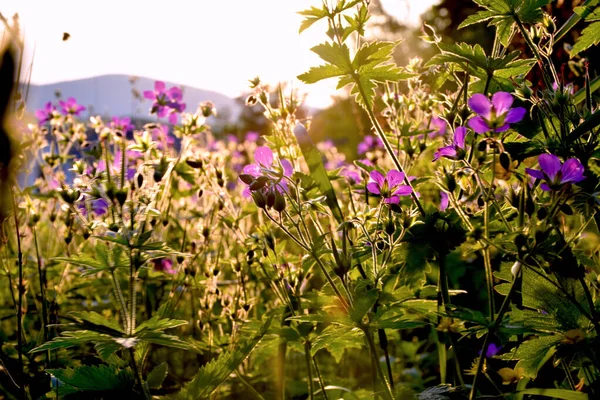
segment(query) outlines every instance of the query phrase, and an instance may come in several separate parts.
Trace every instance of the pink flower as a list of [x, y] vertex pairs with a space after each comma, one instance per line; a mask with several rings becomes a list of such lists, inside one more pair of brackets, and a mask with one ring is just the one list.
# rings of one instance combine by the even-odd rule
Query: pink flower
[[404, 173], [394, 170], [390, 170], [385, 177], [378, 170], [373, 170], [370, 174], [370, 181], [367, 185], [367, 190], [372, 193], [381, 196], [386, 204], [398, 204], [401, 196], [409, 196], [412, 192], [412, 187], [403, 184], [404, 180]]
[[86, 110], [86, 107], [77, 104], [76, 99], [72, 97], [69, 97], [66, 102], [64, 101], [59, 101], [59, 103], [62, 109], [63, 114], [66, 115], [72, 115], [79, 116], [80, 112]]
[[468, 124], [476, 133], [483, 134], [491, 130], [498, 132], [502, 132], [509, 129], [511, 123], [516, 123], [522, 120], [527, 110], [521, 107], [511, 108], [514, 99], [510, 93], [504, 92], [496, 92], [492, 97], [491, 103], [488, 97], [482, 94], [474, 94], [468, 101], [469, 107], [478, 115], [468, 120]]

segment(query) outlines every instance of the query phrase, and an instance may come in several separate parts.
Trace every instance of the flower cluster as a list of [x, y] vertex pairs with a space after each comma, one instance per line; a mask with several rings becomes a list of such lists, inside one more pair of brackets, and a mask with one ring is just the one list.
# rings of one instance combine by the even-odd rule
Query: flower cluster
[[182, 93], [181, 89], [177, 87], [173, 87], [167, 90], [164, 82], [160, 81], [155, 81], [155, 91], [144, 91], [143, 94], [144, 98], [154, 101], [153, 102], [151, 110], [151, 114], [156, 113], [159, 118], [168, 117], [169, 122], [174, 125], [177, 121], [177, 114], [182, 112], [186, 109], [186, 104], [182, 102]]
[[247, 186], [243, 193], [247, 197], [252, 197], [259, 208], [271, 207], [280, 212], [285, 209], [285, 199], [284, 195], [288, 190], [288, 184], [286, 180], [293, 174], [293, 166], [288, 160], [282, 159], [276, 164], [273, 152], [268, 146], [258, 146], [254, 153], [255, 163], [244, 166], [239, 178]]

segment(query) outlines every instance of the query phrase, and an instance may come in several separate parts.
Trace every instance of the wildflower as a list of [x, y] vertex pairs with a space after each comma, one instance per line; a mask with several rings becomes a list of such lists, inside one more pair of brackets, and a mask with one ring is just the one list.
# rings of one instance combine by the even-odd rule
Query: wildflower
[[468, 120], [468, 124], [477, 134], [483, 134], [491, 130], [498, 132], [502, 132], [508, 130], [511, 123], [516, 123], [522, 120], [527, 110], [521, 107], [511, 108], [513, 101], [513, 97], [510, 93], [504, 92], [496, 92], [492, 97], [491, 103], [488, 97], [482, 94], [474, 94], [468, 101], [469, 107], [478, 115]]
[[63, 114], [66, 115], [72, 115], [79, 116], [80, 112], [86, 110], [86, 107], [77, 104], [76, 99], [72, 97], [69, 97], [66, 102], [64, 101], [59, 101], [59, 103], [62, 109]]
[[164, 272], [170, 274], [175, 274], [176, 272], [174, 268], [173, 267], [173, 262], [171, 259], [167, 258], [163, 258], [159, 259], [154, 259], [153, 262], [155, 269], [155, 270]]
[[143, 94], [146, 99], [153, 100], [154, 102], [151, 109], [151, 113], [156, 113], [159, 118], [162, 118], [168, 115], [170, 124], [175, 124], [177, 121], [177, 112], [183, 112], [186, 107], [185, 103], [181, 103], [182, 97], [182, 92], [180, 88], [173, 87], [167, 90], [164, 82], [160, 81], [155, 81], [155, 91], [144, 91]]
[[366, 136], [359, 144], [357, 148], [358, 154], [364, 154], [370, 151], [374, 151], [378, 149], [383, 149], [383, 143], [379, 137], [370, 136]]
[[440, 202], [439, 207], [440, 211], [444, 211], [448, 208], [449, 202], [449, 197], [447, 193], [443, 191], [441, 191], [440, 194]]
[[36, 118], [39, 120], [39, 124], [42, 125], [46, 123], [53, 119], [56, 114], [56, 110], [55, 106], [53, 106], [51, 102], [47, 102], [44, 108], [42, 109], [37, 110], [35, 113]]
[[293, 166], [288, 160], [284, 159], [280, 160], [282, 170], [275, 165], [273, 152], [268, 146], [258, 146], [254, 153], [255, 163], [246, 165], [242, 170], [240, 177], [241, 181], [248, 185], [244, 192], [244, 196], [249, 197], [252, 192], [262, 190], [267, 184], [279, 192], [287, 191], [288, 187], [284, 177], [290, 177], [293, 173]]
[[566, 160], [563, 165], [557, 156], [550, 154], [541, 154], [537, 160], [542, 170], [538, 170], [526, 168], [526, 172], [532, 177], [545, 181], [539, 186], [545, 191], [560, 190], [565, 185], [579, 182], [585, 179], [584, 173], [584, 168], [580, 161], [576, 158], [571, 158]]
[[245, 141], [252, 142], [256, 142], [258, 141], [260, 137], [259, 133], [251, 131], [245, 135]]
[[350, 185], [359, 184], [361, 181], [361, 175], [360, 170], [353, 165], [345, 165], [340, 172], [340, 175], [346, 178]]
[[389, 204], [398, 204], [401, 196], [406, 196], [412, 194], [412, 189], [410, 186], [402, 184], [404, 180], [404, 173], [394, 170], [390, 170], [385, 177], [378, 170], [373, 170], [370, 174], [371, 181], [366, 185], [369, 192], [379, 195], [384, 199], [384, 203]]
[[458, 160], [463, 158], [465, 154], [465, 140], [467, 133], [466, 128], [461, 126], [455, 129], [454, 135], [453, 142], [449, 145], [439, 149], [434, 155], [433, 161], [437, 161], [440, 157], [444, 157], [455, 160]]
[[93, 199], [88, 195], [84, 195], [84, 199], [78, 206], [79, 209], [84, 216], [87, 216], [88, 209], [97, 216], [101, 216], [107, 213], [108, 207], [108, 203], [102, 198]]
[[130, 129], [131, 131], [134, 127], [131, 123], [131, 122], [130, 118], [126, 117], [121, 118], [115, 117], [113, 117], [111, 122], [110, 125], [112, 129], [122, 131], [120, 132], [127, 133]]
[[428, 134], [429, 139], [430, 138], [434, 138], [438, 136], [442, 136], [442, 137], [446, 134], [447, 124], [445, 120], [441, 118], [437, 117], [433, 117], [431, 120], [430, 128], [434, 130]]

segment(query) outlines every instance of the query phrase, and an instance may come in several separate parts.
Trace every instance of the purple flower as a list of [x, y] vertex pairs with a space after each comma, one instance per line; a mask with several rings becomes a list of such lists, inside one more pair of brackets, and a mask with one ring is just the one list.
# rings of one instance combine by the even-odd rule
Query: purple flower
[[154, 101], [151, 110], [151, 114], [156, 113], [159, 118], [169, 116], [168, 120], [171, 124], [175, 124], [177, 121], [177, 113], [183, 112], [186, 107], [186, 103], [181, 103], [182, 97], [182, 92], [180, 88], [174, 87], [167, 90], [164, 82], [160, 81], [155, 81], [155, 91], [144, 91], [143, 94], [145, 98]]
[[513, 101], [513, 97], [510, 93], [504, 92], [496, 92], [492, 97], [491, 103], [488, 97], [482, 94], [474, 94], [468, 101], [469, 107], [478, 115], [468, 120], [468, 124], [477, 134], [483, 134], [491, 130], [498, 132], [502, 132], [508, 130], [511, 123], [515, 123], [521, 121], [526, 113], [526, 109], [521, 107], [511, 108]]
[[467, 133], [466, 128], [461, 126], [456, 128], [454, 135], [453, 142], [449, 145], [439, 149], [434, 155], [433, 161], [437, 161], [440, 157], [444, 157], [455, 160], [458, 160], [463, 158], [465, 154], [465, 140]]
[[173, 267], [173, 262], [171, 259], [167, 258], [164, 258], [160, 259], [156, 259], [152, 260], [155, 268], [155, 270], [164, 272], [170, 274], [175, 274], [176, 272], [174, 268]]
[[[486, 358], [490, 358], [493, 357], [499, 353], [502, 348], [501, 346], [495, 343], [491, 342], [488, 347], [488, 348], [486, 352]], [[479, 354], [481, 354], [481, 351], [479, 351]]]
[[[88, 208], [88, 204], [93, 214], [97, 216], [101, 216], [107, 213], [108, 207], [108, 203], [102, 198], [93, 199], [89, 199], [89, 195], [85, 195], [83, 201], [78, 205], [79, 209], [84, 216], [87, 216]], [[88, 199], [85, 198], [88, 197]]]
[[374, 151], [374, 150], [383, 148], [383, 143], [379, 137], [371, 136], [366, 136], [361, 143], [360, 142], [357, 148], [358, 154], [364, 154], [370, 151]]
[[290, 177], [293, 173], [293, 165], [286, 159], [279, 160], [283, 171], [278, 171], [278, 167], [274, 161], [274, 156], [272, 150], [266, 146], [258, 146], [254, 153], [255, 163], [244, 166], [239, 179], [247, 185], [248, 185], [244, 191], [244, 196], [249, 197], [252, 191], [263, 189], [266, 186], [257, 184], [257, 178], [262, 177], [269, 178], [264, 183], [280, 192], [287, 191], [288, 188], [286, 180], [282, 177]]
[[131, 123], [131, 122], [130, 118], [126, 117], [121, 118], [115, 117], [113, 117], [111, 122], [110, 125], [112, 129], [118, 130], [124, 133], [127, 133], [128, 131], [133, 129], [134, 127]]
[[431, 121], [430, 128], [434, 130], [428, 134], [429, 139], [430, 138], [434, 138], [438, 136], [442, 136], [443, 137], [446, 133], [447, 126], [447, 122], [443, 119], [438, 117], [433, 117]]
[[346, 178], [348, 182], [352, 185], [360, 183], [362, 179], [361, 176], [360, 170], [353, 165], [346, 165], [348, 166], [344, 166], [340, 172], [340, 175]]
[[563, 164], [557, 156], [550, 154], [541, 154], [537, 160], [542, 170], [538, 170], [526, 168], [526, 172], [532, 177], [545, 181], [539, 186], [545, 191], [560, 190], [565, 185], [579, 182], [585, 179], [584, 172], [584, 168], [580, 161], [576, 158], [571, 158], [567, 160]]
[[72, 115], [79, 116], [80, 112], [86, 110], [86, 107], [77, 104], [76, 99], [72, 97], [69, 97], [66, 102], [64, 101], [59, 101], [59, 103], [62, 109], [63, 114], [66, 115]]
[[[136, 160], [141, 157], [141, 153], [134, 151], [130, 150], [126, 150], [126, 160], [125, 158], [126, 166], [126, 172], [125, 172], [127, 180], [131, 180], [135, 177], [136, 169]], [[119, 175], [121, 171], [122, 161], [122, 154], [121, 150], [117, 150], [115, 154], [111, 169], [111, 175]], [[106, 171], [106, 164], [105, 159], [100, 159], [97, 166], [96, 171], [97, 173]]]
[[259, 133], [251, 131], [252, 132], [248, 132], [245, 136], [245, 141], [252, 142], [256, 142], [258, 141], [260, 137]]
[[42, 125], [51, 120], [53, 117], [55, 113], [56, 109], [52, 104], [51, 102], [47, 102], [44, 108], [42, 109], [37, 110], [35, 113], [36, 118], [39, 120], [39, 124]]
[[412, 187], [403, 184], [404, 178], [404, 173], [394, 170], [390, 170], [385, 177], [378, 170], [373, 170], [370, 174], [370, 181], [367, 185], [367, 190], [372, 193], [381, 196], [386, 204], [398, 204], [401, 196], [406, 196], [412, 194]]
[[440, 211], [444, 211], [448, 208], [449, 202], [449, 197], [447, 193], [443, 191], [441, 191], [440, 194], [440, 203], [439, 207]]

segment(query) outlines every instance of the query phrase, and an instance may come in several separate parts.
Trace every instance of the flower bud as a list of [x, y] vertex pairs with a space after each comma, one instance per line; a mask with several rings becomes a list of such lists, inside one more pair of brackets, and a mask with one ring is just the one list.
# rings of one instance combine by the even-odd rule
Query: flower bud
[[265, 208], [267, 204], [267, 200], [263, 192], [258, 191], [254, 191], [251, 195], [257, 207], [260, 208], [264, 209]]
[[284, 197], [278, 192], [276, 192], [275, 201], [273, 207], [276, 211], [280, 213], [284, 211], [286, 206], [286, 202]]

